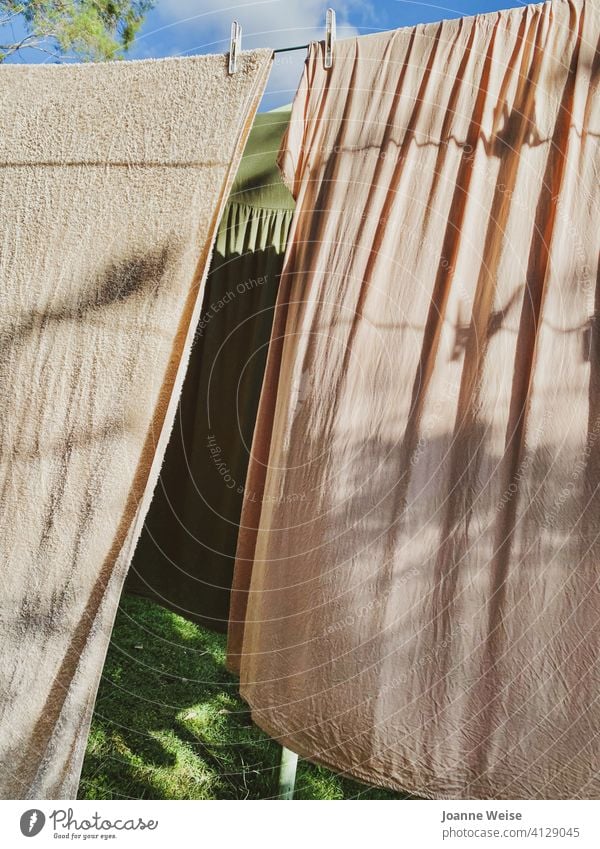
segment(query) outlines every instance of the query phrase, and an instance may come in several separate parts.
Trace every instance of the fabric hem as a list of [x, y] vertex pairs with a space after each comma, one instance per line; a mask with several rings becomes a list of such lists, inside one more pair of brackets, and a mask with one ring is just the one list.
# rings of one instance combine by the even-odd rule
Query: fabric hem
[[362, 782], [368, 785], [405, 794], [416, 800], [427, 800], [488, 801], [504, 801], [508, 800], [527, 801], [544, 797], [521, 797], [517, 799], [513, 796], [495, 796], [446, 794], [412, 785], [391, 781], [387, 783], [382, 779], [356, 767], [345, 770], [340, 769], [338, 765], [325, 757], [307, 753], [306, 749], [298, 745], [297, 740], [286, 733], [282, 733], [277, 729], [276, 725], [264, 720], [263, 716], [258, 717], [257, 713], [262, 713], [261, 708], [254, 708], [242, 693], [242, 697], [249, 704], [253, 721], [279, 744], [288, 748], [307, 761], [323, 766], [339, 774]]

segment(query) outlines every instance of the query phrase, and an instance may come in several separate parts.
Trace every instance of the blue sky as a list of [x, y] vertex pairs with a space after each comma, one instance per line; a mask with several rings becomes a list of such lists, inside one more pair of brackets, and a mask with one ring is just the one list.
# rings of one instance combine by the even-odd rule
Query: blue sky
[[[243, 26], [243, 47], [249, 48], [258, 46], [287, 47], [323, 37], [325, 10], [331, 4], [336, 10], [338, 37], [342, 38], [421, 23], [491, 11], [523, 4], [515, 0], [456, 0], [450, 5], [417, 2], [413, 0], [342, 0], [338, 2], [315, 0], [238, 0], [158, 0], [156, 7], [149, 15], [128, 58], [160, 57], [201, 53], [227, 52], [231, 22], [236, 18]], [[291, 101], [300, 75], [305, 53], [301, 52], [277, 56], [261, 109], [269, 109]], [[44, 61], [44, 54], [21, 57], [20, 61]]]

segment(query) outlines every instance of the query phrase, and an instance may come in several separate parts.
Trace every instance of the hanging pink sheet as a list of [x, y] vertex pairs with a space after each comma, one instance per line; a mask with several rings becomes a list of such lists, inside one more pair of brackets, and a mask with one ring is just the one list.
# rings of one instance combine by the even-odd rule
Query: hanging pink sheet
[[556, 0], [548, 3], [338, 42], [332, 71], [323, 70], [322, 46], [312, 46], [280, 161], [298, 202], [280, 295], [243, 514], [231, 616], [229, 660], [241, 673], [241, 690], [259, 726], [301, 755], [369, 782], [430, 798], [599, 798], [599, 651], [600, 411], [599, 254], [600, 242], [600, 14], [597, 2]]

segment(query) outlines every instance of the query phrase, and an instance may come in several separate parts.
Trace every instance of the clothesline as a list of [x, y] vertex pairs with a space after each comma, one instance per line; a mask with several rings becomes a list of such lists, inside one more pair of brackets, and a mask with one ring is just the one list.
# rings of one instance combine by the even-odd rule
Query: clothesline
[[308, 42], [307, 44], [291, 47], [274, 49], [273, 53], [275, 54], [300, 50], [304, 49], [308, 49], [310, 45]]

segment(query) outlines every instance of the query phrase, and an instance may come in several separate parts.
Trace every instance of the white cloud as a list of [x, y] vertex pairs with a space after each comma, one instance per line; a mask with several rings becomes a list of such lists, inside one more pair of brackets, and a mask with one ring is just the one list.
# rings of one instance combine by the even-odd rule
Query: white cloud
[[[344, 0], [332, 3], [325, 0], [244, 0], [237, 2], [230, 0], [158, 0], [153, 19], [160, 25], [153, 33], [168, 30], [168, 35], [173, 44], [173, 54], [178, 52], [177, 44], [186, 41], [181, 53], [227, 52], [231, 22], [236, 19], [241, 23], [243, 32], [242, 49], [264, 46], [276, 48], [293, 46], [324, 38], [325, 10], [330, 3], [336, 8], [338, 37], [351, 37], [359, 32], [350, 22], [353, 10], [363, 15], [369, 12], [370, 6], [362, 0]], [[270, 105], [291, 101], [299, 80], [305, 56], [303, 51], [276, 55], [267, 90]]]
[[[211, 38], [218, 34], [221, 38], [228, 37], [231, 22], [235, 19], [242, 24], [245, 37], [253, 42], [261, 36], [269, 35], [279, 40], [272, 46], [289, 46], [297, 41], [323, 36], [325, 11], [329, 4], [323, 0], [245, 0], [238, 2], [230, 0], [159, 0], [156, 11], [163, 20], [171, 24], [181, 22], [188, 30], [191, 26], [200, 33], [204, 32]], [[349, 25], [351, 11], [359, 9], [363, 12], [369, 6], [359, 0], [343, 0], [335, 5], [338, 26]]]

